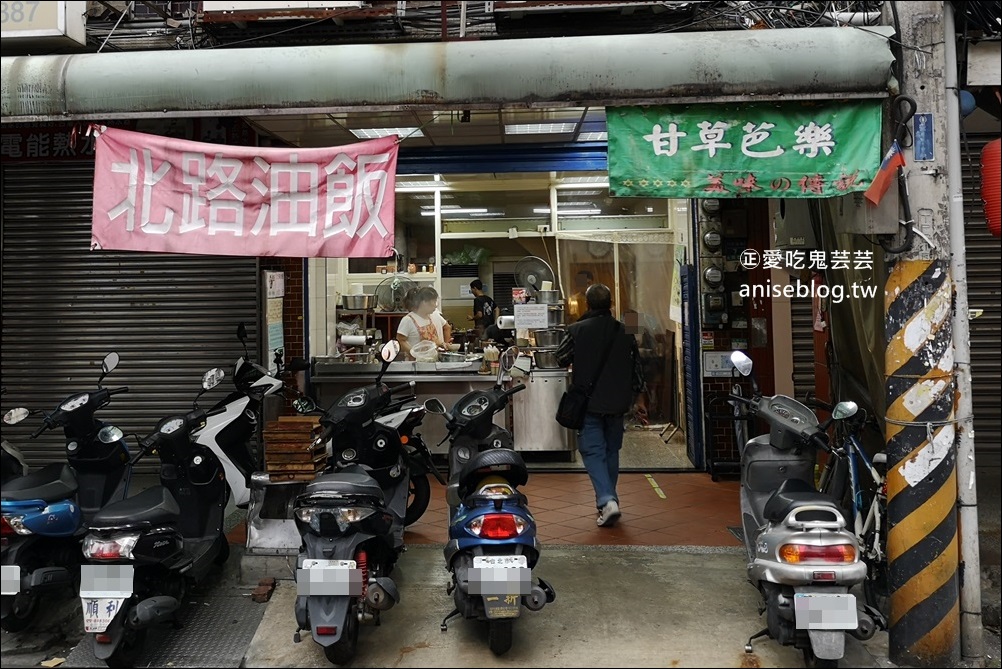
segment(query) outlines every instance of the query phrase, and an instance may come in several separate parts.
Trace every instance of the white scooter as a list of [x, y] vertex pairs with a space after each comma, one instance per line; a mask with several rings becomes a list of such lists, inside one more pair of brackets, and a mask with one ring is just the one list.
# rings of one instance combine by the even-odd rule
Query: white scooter
[[283, 387], [282, 380], [271, 375], [267, 369], [248, 360], [246, 344], [247, 334], [243, 322], [238, 327], [237, 335], [244, 347], [245, 355], [237, 360], [233, 374], [235, 390], [208, 411], [206, 417], [205, 425], [191, 435], [195, 442], [210, 449], [220, 461], [235, 504], [239, 508], [246, 508], [250, 499], [250, 477], [258, 468], [247, 446], [258, 427], [258, 416], [263, 398], [281, 391]]
[[[814, 470], [817, 448], [828, 449], [825, 433], [829, 423], [820, 425], [813, 411], [794, 399], [782, 395], [762, 396], [753, 377], [751, 398], [730, 394], [729, 401], [770, 425], [770, 432], [750, 439], [742, 449], [740, 501], [748, 577], [763, 597], [767, 628], [751, 637], [744, 649], [751, 654], [753, 639], [767, 635], [784, 645], [791, 645], [803, 652], [807, 667], [836, 667], [844, 654], [845, 632], [864, 640], [872, 637], [877, 627], [870, 615], [857, 609], [855, 596], [848, 591], [866, 578], [866, 565], [861, 561], [858, 543], [835, 500], [814, 488]], [[739, 374], [751, 376], [752, 360], [738, 350], [730, 358]], [[846, 419], [855, 412], [855, 404], [847, 402], [835, 406], [832, 420]]]

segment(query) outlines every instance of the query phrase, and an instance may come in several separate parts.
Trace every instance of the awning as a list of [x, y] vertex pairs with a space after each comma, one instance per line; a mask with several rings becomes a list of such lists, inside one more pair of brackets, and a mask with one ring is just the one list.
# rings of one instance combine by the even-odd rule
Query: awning
[[890, 26], [866, 28], [817, 28], [458, 42], [316, 46], [3, 57], [0, 63], [0, 114], [4, 123], [76, 119], [256, 115], [350, 110], [354, 109], [545, 107], [567, 105], [640, 104], [777, 99], [836, 99], [885, 96], [891, 83]]

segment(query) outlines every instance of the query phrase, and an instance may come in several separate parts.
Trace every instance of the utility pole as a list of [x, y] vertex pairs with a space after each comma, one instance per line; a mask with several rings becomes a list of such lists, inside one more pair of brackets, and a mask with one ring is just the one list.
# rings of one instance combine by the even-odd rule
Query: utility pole
[[916, 1], [884, 3], [884, 20], [897, 27], [896, 59], [900, 93], [914, 101], [914, 116], [909, 123], [901, 114], [913, 105], [900, 98], [892, 104], [892, 127], [900, 138], [903, 122], [912, 141], [903, 146], [906, 165], [901, 170], [907, 186], [902, 193], [903, 227], [896, 240], [882, 242], [891, 266], [885, 290], [885, 367], [888, 522], [887, 547], [891, 601], [889, 624], [889, 657], [895, 664], [925, 667], [954, 666], [960, 661], [960, 539], [957, 517], [957, 422], [968, 418], [957, 415], [954, 334], [954, 280], [951, 262], [950, 150], [949, 133], [960, 129], [948, 127], [948, 105], [958, 105], [956, 91], [945, 91], [947, 62], [946, 39], [945, 2]]

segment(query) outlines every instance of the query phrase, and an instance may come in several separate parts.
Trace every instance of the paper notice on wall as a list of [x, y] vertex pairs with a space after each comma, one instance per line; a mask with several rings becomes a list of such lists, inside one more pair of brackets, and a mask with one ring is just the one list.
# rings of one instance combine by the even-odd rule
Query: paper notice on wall
[[685, 247], [682, 245], [675, 245], [674, 265], [672, 273], [671, 298], [670, 303], [669, 316], [672, 321], [676, 323], [682, 323], [682, 298], [680, 268], [685, 262]]
[[275, 362], [276, 352], [280, 351], [284, 352], [284, 341], [283, 304], [285, 292], [285, 273], [278, 271], [263, 271], [262, 276], [266, 297], [265, 320], [264, 324], [267, 348], [267, 359], [265, 363], [272, 374], [277, 373], [277, 366]]
[[517, 329], [543, 329], [548, 327], [548, 311], [549, 305], [545, 304], [514, 304], [514, 310], [515, 324]]

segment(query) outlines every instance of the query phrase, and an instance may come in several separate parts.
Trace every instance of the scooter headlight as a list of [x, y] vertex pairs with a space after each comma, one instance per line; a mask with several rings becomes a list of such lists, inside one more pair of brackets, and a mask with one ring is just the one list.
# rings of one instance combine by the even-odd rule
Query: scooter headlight
[[[31, 530], [24, 526], [24, 515], [10, 515], [4, 514], [3, 517], [4, 525], [10, 527], [14, 533], [21, 535], [28, 535], [33, 534]], [[8, 532], [4, 532], [5, 536]]]
[[85, 537], [82, 550], [85, 557], [92, 560], [129, 560], [133, 559], [132, 553], [141, 533], [115, 534], [110, 537], [99, 537], [91, 534]]

